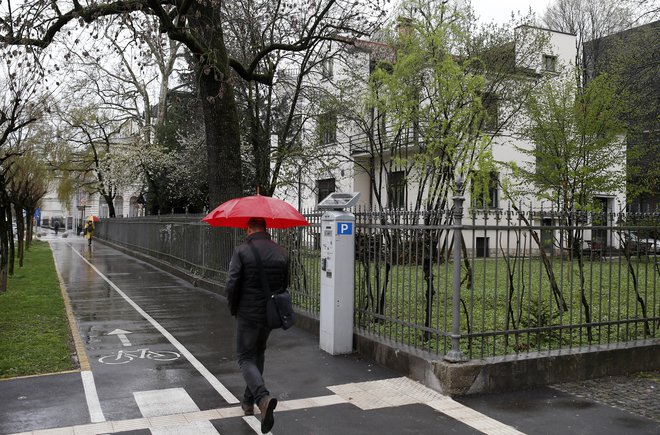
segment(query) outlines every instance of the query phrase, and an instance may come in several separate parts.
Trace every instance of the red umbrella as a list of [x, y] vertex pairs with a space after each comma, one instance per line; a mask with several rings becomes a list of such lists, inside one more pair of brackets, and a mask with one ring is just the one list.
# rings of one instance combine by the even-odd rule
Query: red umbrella
[[100, 222], [100, 219], [95, 215], [91, 215], [86, 218], [87, 221]]
[[260, 217], [265, 219], [267, 228], [288, 228], [298, 226], [306, 226], [310, 224], [295, 208], [288, 203], [279, 199], [260, 195], [232, 199], [220, 205], [201, 220], [215, 227], [223, 227], [246, 228], [248, 220], [253, 217]]

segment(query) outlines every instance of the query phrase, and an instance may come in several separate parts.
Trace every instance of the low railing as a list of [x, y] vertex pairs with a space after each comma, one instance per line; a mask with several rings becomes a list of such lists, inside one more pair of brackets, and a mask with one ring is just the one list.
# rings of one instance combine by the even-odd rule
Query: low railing
[[[656, 243], [660, 229], [660, 214], [581, 214], [578, 218], [549, 212], [529, 211], [523, 214], [511, 210], [471, 211], [464, 217], [456, 209], [434, 212], [414, 212], [394, 211], [356, 213], [355, 329], [387, 340], [458, 360], [657, 338], [660, 325], [660, 298], [657, 291], [660, 278], [660, 242]], [[133, 250], [165, 261], [192, 274], [223, 284], [233, 247], [245, 237], [242, 231], [212, 228], [200, 222], [201, 216], [166, 216], [107, 220], [98, 225], [98, 235]], [[290, 252], [292, 272], [291, 290], [296, 306], [318, 318], [320, 294], [320, 213], [306, 214], [311, 226], [273, 232], [273, 238]]]
[[[96, 236], [120, 245], [131, 251], [150, 256], [182, 270], [188, 275], [224, 285], [226, 274], [234, 247], [245, 239], [245, 232], [237, 229], [211, 227], [201, 221], [202, 215], [180, 215], [173, 214], [132, 218], [105, 219], [97, 225]], [[273, 231], [273, 238], [289, 251], [291, 259], [291, 290], [294, 301], [298, 307], [313, 316], [318, 317], [319, 312], [320, 288], [319, 248], [320, 214], [307, 214], [311, 226], [300, 228]]]

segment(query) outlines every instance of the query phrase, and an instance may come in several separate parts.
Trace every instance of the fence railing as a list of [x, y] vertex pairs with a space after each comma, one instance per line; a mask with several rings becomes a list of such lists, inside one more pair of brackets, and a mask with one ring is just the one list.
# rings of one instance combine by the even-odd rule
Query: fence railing
[[[229, 264], [234, 247], [245, 239], [245, 232], [237, 229], [215, 228], [201, 222], [202, 215], [180, 215], [173, 214], [132, 218], [105, 219], [96, 226], [96, 237], [117, 243], [131, 251], [148, 255], [185, 271], [191, 275], [224, 285]], [[320, 240], [318, 236], [320, 232], [320, 214], [311, 214], [305, 215], [310, 223], [308, 227], [273, 231], [273, 238], [290, 252], [292, 271], [292, 286], [291, 291], [294, 303], [301, 309], [318, 318], [320, 307], [320, 268], [319, 264]]]
[[[463, 218], [460, 207], [452, 210], [415, 212], [400, 211], [356, 212], [355, 326], [357, 330], [456, 360], [630, 341], [657, 337], [660, 326], [660, 298], [657, 293], [660, 271], [660, 214], [613, 214], [591, 213], [567, 214], [530, 210], [523, 213], [513, 210], [468, 210]], [[238, 230], [212, 228], [200, 222], [201, 216], [168, 216], [107, 220], [98, 225], [98, 235], [135, 251], [150, 255], [205, 278], [223, 283], [233, 247], [244, 238], [244, 233]], [[291, 290], [296, 306], [313, 316], [320, 315], [320, 212], [305, 215], [312, 224], [308, 227], [273, 231], [273, 238], [290, 251], [292, 267]]]

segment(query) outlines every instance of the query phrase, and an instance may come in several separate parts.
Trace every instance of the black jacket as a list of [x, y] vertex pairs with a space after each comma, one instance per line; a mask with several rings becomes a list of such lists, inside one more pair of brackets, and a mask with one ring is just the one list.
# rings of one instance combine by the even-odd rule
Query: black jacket
[[289, 287], [289, 256], [285, 249], [273, 242], [268, 232], [258, 232], [248, 236], [247, 241], [235, 248], [229, 267], [225, 287], [231, 313], [249, 321], [260, 322], [266, 322], [266, 306], [267, 296], [262, 287], [261, 277], [252, 250], [248, 244], [254, 244], [261, 258], [261, 262], [268, 281], [271, 293], [281, 292]]

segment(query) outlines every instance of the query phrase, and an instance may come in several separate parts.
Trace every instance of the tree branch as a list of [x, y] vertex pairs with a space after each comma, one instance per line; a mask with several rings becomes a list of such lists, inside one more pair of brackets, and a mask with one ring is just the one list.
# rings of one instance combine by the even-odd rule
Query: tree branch
[[77, 19], [82, 18], [85, 22], [90, 23], [99, 17], [118, 14], [127, 12], [144, 11], [148, 11], [148, 6], [146, 0], [132, 0], [124, 1], [120, 0], [115, 2], [106, 4], [98, 4], [82, 8], [78, 2], [74, 2], [74, 9], [58, 17], [49, 27], [41, 38], [25, 38], [19, 35], [17, 36], [11, 32], [7, 35], [0, 35], [0, 42], [12, 45], [19, 45], [34, 46], [44, 48], [52, 43], [56, 34], [66, 25], [70, 22]]

